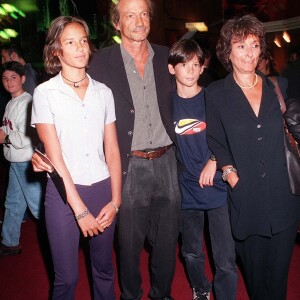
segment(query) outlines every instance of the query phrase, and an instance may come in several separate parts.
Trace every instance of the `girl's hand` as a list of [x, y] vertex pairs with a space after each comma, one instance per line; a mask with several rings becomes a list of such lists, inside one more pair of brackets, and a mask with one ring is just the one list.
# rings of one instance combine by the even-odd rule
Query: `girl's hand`
[[216, 161], [213, 161], [209, 159], [207, 163], [202, 171], [200, 175], [199, 182], [201, 188], [203, 188], [205, 186], [213, 186], [213, 181], [216, 171]]
[[84, 236], [85, 237], [97, 235], [98, 233], [102, 233], [104, 231], [104, 227], [103, 227], [99, 224], [91, 213], [88, 213], [85, 217], [77, 221], [80, 228]]
[[109, 227], [114, 220], [117, 214], [115, 207], [112, 204], [108, 203], [107, 205], [103, 207], [99, 214], [96, 218], [96, 220], [101, 227], [105, 228]]

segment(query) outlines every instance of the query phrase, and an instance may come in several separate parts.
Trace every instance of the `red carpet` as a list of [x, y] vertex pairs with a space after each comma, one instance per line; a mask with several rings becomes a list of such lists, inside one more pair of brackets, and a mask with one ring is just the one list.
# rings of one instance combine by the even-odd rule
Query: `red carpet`
[[[46, 234], [42, 227], [38, 235], [36, 223], [32, 221], [28, 221], [22, 225], [22, 237], [21, 242], [23, 250], [22, 254], [17, 256], [0, 258], [0, 300], [43, 300], [48, 298], [50, 287], [52, 267], [49, 258], [49, 251], [45, 242], [46, 238]], [[288, 295], [287, 300], [300, 300], [300, 287], [299, 283], [300, 273], [300, 246], [296, 244], [294, 250], [289, 277]], [[172, 292], [173, 297], [177, 300], [191, 300], [191, 291], [186, 278], [182, 264], [178, 257]], [[76, 299], [85, 300], [91, 299], [85, 262], [83, 252], [81, 249], [79, 262], [80, 268], [80, 279], [76, 294]], [[146, 251], [143, 251], [141, 260], [143, 279], [144, 299], [147, 299], [147, 293], [149, 289], [149, 276], [147, 271], [148, 255]], [[244, 300], [248, 299], [243, 280], [239, 273], [238, 300]], [[208, 263], [206, 267], [208, 276], [211, 278], [212, 274]], [[116, 280], [116, 293], [118, 299], [120, 294], [117, 282]], [[37, 236], [41, 236], [40, 240]]]

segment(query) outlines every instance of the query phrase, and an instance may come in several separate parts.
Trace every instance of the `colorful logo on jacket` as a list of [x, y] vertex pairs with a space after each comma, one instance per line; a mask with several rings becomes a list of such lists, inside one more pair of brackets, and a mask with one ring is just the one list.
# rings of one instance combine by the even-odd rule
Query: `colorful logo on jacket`
[[188, 135], [200, 133], [200, 132], [205, 130], [206, 126], [206, 123], [202, 121], [200, 121], [196, 119], [183, 119], [176, 123], [175, 121], [175, 132], [180, 135]]

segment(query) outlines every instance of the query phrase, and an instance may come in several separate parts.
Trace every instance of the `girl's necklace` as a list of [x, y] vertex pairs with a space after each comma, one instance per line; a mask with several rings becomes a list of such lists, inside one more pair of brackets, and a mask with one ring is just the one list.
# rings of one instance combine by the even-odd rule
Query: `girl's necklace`
[[256, 73], [255, 74], [255, 78], [254, 83], [250, 86], [244, 86], [240, 85], [234, 75], [234, 78], [238, 86], [243, 89], [250, 89], [254, 87], [257, 83], [258, 81], [258, 77]]
[[64, 76], [63, 75], [61, 72], [61, 76], [66, 80], [74, 84], [72, 85], [76, 88], [80, 87], [79, 86], [78, 83], [81, 82], [86, 79], [87, 75], [85, 73], [85, 77], [82, 79], [78, 81], [73, 81], [68, 79]]

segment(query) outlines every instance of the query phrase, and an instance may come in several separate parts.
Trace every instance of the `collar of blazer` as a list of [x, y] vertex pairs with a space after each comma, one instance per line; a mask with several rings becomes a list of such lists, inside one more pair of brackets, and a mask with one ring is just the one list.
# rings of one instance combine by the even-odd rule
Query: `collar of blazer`
[[[235, 82], [232, 71], [224, 80], [224, 89], [229, 98], [236, 105], [240, 106], [253, 118], [258, 121], [258, 119], [254, 113], [245, 95], [239, 86]], [[262, 96], [261, 109], [260, 107], [259, 117], [264, 113], [268, 111], [273, 100], [278, 102], [276, 94], [274, 90], [274, 86], [270, 80], [259, 71], [256, 71], [257, 75], [259, 75], [263, 81], [262, 86], [263, 87]]]

